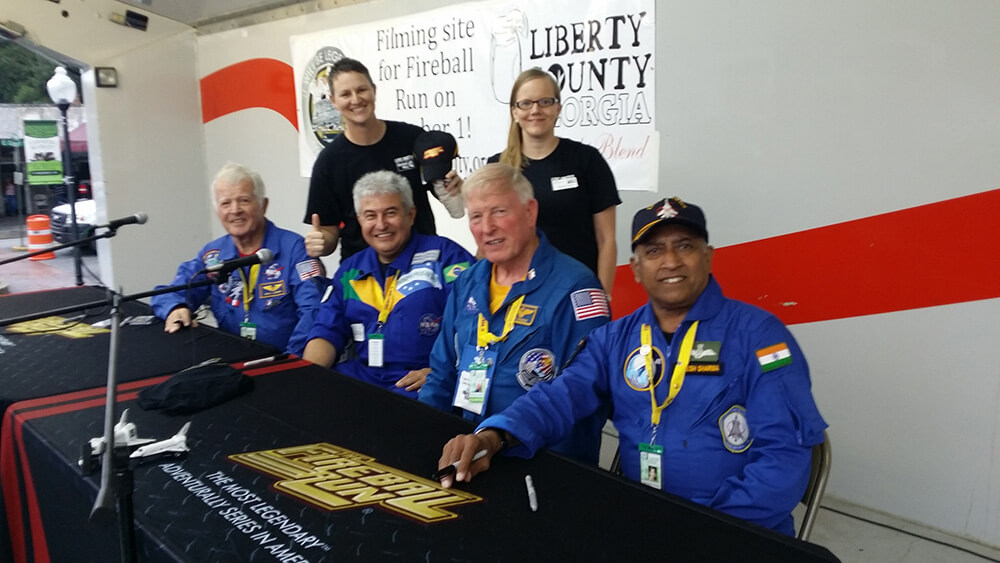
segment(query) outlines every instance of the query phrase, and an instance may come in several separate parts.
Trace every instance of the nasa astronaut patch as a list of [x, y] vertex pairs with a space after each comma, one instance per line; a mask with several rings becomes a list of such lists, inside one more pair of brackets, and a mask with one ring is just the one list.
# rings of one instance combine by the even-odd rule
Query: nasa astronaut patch
[[548, 381], [554, 378], [556, 374], [554, 354], [549, 350], [541, 348], [534, 348], [523, 354], [519, 362], [519, 369], [517, 375], [518, 382], [525, 390], [529, 390], [538, 383], [544, 381]]
[[727, 450], [734, 453], [740, 453], [746, 451], [752, 443], [752, 440], [746, 416], [746, 409], [739, 405], [734, 405], [719, 417], [719, 428], [723, 439], [723, 443]]
[[430, 313], [425, 313], [419, 320], [419, 333], [424, 336], [434, 336], [440, 331], [441, 315], [434, 315]]
[[277, 280], [281, 277], [282, 267], [279, 263], [272, 263], [267, 266], [265, 273], [265, 279], [269, 281]]
[[478, 313], [479, 311], [477, 302], [474, 297], [470, 296], [467, 301], [465, 305], [465, 311], [468, 313]]

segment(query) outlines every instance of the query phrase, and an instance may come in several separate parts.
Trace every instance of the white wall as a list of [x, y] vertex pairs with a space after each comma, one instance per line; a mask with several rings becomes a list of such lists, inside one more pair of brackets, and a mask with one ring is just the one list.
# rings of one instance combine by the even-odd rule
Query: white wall
[[[656, 3], [656, 125], [661, 134], [659, 194], [623, 193], [618, 218], [619, 263], [626, 262], [632, 211], [664, 196], [676, 194], [706, 207], [713, 244], [725, 246], [986, 191], [1000, 187], [1000, 73], [996, 72], [1000, 41], [1000, 4], [992, 0], [844, 0], [833, 2], [790, 0], [664, 0]], [[815, 396], [831, 427], [834, 457], [828, 494], [1000, 547], [1000, 353], [995, 343], [1000, 300], [990, 300], [793, 326], [812, 366]], [[127, 266], [161, 280], [165, 265], [186, 256], [217, 227], [201, 194], [213, 171], [230, 159], [259, 168], [268, 184], [272, 201], [269, 215], [281, 225], [300, 229], [308, 181], [299, 177], [294, 127], [269, 110], [248, 110], [217, 119], [195, 134], [197, 95], [192, 81], [226, 66], [259, 56], [290, 62], [289, 36], [436, 8], [451, 2], [375, 0], [361, 4], [197, 38], [195, 55], [185, 35], [106, 58], [128, 68], [119, 92], [97, 95], [109, 200], [118, 215], [146, 209], [151, 218], [143, 234], [158, 236], [149, 245], [171, 241], [170, 254], [138, 251], [133, 238], [115, 248], [116, 274]], [[949, 225], [928, 225], [928, 237], [949, 237]], [[944, 257], [934, 257], [933, 268], [959, 269]], [[56, 4], [25, 0], [13, 1], [44, 10]], [[899, 284], [931, 284], [925, 279], [900, 279]], [[865, 272], [844, 271], [844, 284]], [[158, 81], [152, 75], [164, 64], [167, 76]], [[195, 76], [182, 76], [196, 57]], [[120, 193], [138, 194], [117, 204]], [[445, 223], [445, 234], [463, 227]], [[136, 73], [150, 84], [133, 84]]]

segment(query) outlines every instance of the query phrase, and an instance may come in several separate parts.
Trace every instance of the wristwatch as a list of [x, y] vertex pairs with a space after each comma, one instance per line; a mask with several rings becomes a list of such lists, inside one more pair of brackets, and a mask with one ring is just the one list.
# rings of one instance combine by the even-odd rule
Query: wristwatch
[[508, 434], [506, 431], [496, 428], [492, 427], [488, 427], [477, 430], [474, 434], [478, 434], [487, 431], [494, 431], [498, 436], [500, 440], [500, 445], [498, 449], [495, 453], [498, 453], [504, 450], [508, 447]]

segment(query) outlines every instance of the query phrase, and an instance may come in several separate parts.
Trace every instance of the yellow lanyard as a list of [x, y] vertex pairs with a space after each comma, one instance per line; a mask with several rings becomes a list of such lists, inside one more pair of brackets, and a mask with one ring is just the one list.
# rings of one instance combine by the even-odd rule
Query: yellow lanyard
[[651, 400], [651, 421], [654, 427], [659, 424], [662, 411], [674, 401], [683, 384], [693, 345], [698, 324], [696, 320], [688, 330], [683, 338], [671, 379], [668, 395], [664, 402], [658, 405], [655, 396], [655, 389], [651, 340], [651, 327], [644, 323], [641, 328], [641, 351], [644, 356]]
[[239, 274], [243, 283], [243, 305], [245, 312], [245, 322], [249, 322], [250, 316], [250, 304], [254, 297], [254, 292], [257, 282], [259, 271], [259, 264], [253, 264], [250, 269], [250, 278], [248, 283], [242, 268], [238, 269]]
[[396, 281], [396, 273], [386, 279], [384, 291], [381, 297], [380, 309], [378, 319], [378, 327], [381, 328], [385, 323], [389, 314], [398, 302], [398, 292], [395, 291]]
[[502, 333], [498, 336], [489, 332], [489, 323], [481, 313], [479, 314], [477, 332], [477, 346], [480, 348], [485, 348], [497, 342], [504, 340], [513, 328], [518, 313], [526, 295], [522, 295], [509, 305], [505, 317], [503, 329]]

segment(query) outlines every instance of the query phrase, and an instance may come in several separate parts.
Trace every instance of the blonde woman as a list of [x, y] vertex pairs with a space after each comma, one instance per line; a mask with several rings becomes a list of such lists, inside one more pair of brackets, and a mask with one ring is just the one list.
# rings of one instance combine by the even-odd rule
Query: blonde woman
[[511, 122], [506, 150], [490, 158], [490, 162], [503, 162], [520, 170], [531, 183], [539, 205], [538, 226], [556, 248], [583, 263], [596, 274], [606, 292], [610, 297], [616, 264], [615, 221], [615, 206], [621, 203], [612, 173], [606, 161], [595, 147], [555, 136], [554, 128], [561, 109], [559, 86], [552, 75], [538, 67], [522, 71], [514, 83], [510, 98]]

